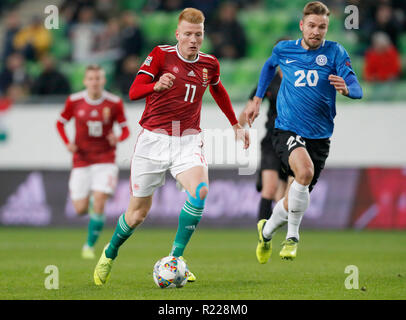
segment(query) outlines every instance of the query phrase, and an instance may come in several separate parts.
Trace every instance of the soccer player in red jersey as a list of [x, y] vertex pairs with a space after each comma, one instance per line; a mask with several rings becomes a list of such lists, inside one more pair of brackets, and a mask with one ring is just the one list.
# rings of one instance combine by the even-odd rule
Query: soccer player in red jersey
[[[179, 224], [170, 255], [182, 258], [184, 250], [201, 218], [208, 191], [208, 176], [207, 163], [204, 156], [200, 125], [200, 115], [203, 95], [208, 86], [214, 99], [228, 119], [235, 132], [236, 138], [244, 141], [245, 150], [249, 145], [249, 134], [238, 123], [227, 92], [220, 81], [219, 61], [213, 56], [200, 52], [204, 36], [204, 16], [201, 11], [193, 8], [186, 8], [179, 16], [176, 37], [178, 42], [176, 46], [162, 45], [154, 48], [141, 67], [129, 91], [130, 99], [135, 100], [146, 97], [146, 106], [140, 122], [142, 129], [138, 136], [132, 160], [130, 184], [131, 196], [127, 211], [119, 219], [114, 235], [102, 254], [94, 272], [95, 285], [104, 285], [109, 278], [113, 262], [117, 255], [119, 247], [130, 237], [136, 227], [142, 223], [150, 210], [154, 190], [164, 184], [166, 171], [169, 170], [177, 181], [177, 185], [186, 191], [187, 199], [179, 215]], [[191, 272], [187, 280], [194, 281], [195, 277]]]
[[[89, 213], [88, 236], [87, 242], [82, 249], [82, 258], [94, 259], [94, 246], [103, 227], [105, 219], [104, 212], [104, 206], [109, 196], [113, 194], [117, 183], [118, 169], [115, 163], [116, 144], [126, 139], [129, 135], [129, 130], [127, 126], [123, 103], [120, 98], [104, 90], [106, 80], [104, 71], [99, 65], [89, 65], [86, 70], [84, 80], [85, 90], [71, 95], [67, 98], [64, 109], [57, 122], [57, 129], [68, 151], [73, 154], [73, 167], [69, 181], [69, 189], [74, 208], [78, 215]], [[75, 118], [75, 138], [72, 142], [67, 137], [64, 126], [71, 118]], [[116, 136], [113, 132], [113, 125], [116, 121], [121, 128], [121, 136]]]

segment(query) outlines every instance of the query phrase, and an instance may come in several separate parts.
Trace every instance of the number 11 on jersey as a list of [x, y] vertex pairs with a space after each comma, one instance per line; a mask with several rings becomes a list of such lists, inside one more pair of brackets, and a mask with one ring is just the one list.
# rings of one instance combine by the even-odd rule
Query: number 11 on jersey
[[191, 103], [193, 103], [193, 100], [195, 95], [196, 89], [196, 85], [186, 84], [185, 83], [186, 89], [187, 87], [186, 92], [184, 100], [185, 101], [187, 102], [189, 97], [190, 89], [191, 87], [192, 89], [192, 94], [190, 100]]

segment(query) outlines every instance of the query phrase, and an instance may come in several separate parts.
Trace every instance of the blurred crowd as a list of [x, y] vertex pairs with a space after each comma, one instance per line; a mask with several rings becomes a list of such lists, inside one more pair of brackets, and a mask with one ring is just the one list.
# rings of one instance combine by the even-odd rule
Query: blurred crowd
[[[0, 96], [5, 96], [13, 100], [20, 100], [31, 95], [65, 95], [73, 92], [69, 76], [60, 71], [59, 64], [63, 62], [77, 64], [113, 62], [114, 67], [110, 89], [126, 96], [129, 88], [144, 57], [152, 48], [148, 38], [148, 30], [143, 30], [140, 21], [143, 15], [159, 11], [176, 12], [186, 7], [194, 7], [204, 11], [206, 18], [206, 37], [210, 42], [210, 53], [221, 59], [235, 60], [246, 57], [249, 41], [243, 26], [238, 17], [239, 11], [264, 6], [265, 0], [245, 0], [233, 1], [211, 0], [139, 0], [135, 1], [127, 0], [116, 1], [106, 0], [64, 0], [60, 6], [60, 29], [57, 33], [44, 27], [43, 21], [44, 17], [33, 16], [30, 21], [22, 21], [18, 10], [3, 10], [2, 20], [4, 33], [1, 54], [2, 62], [0, 74]], [[406, 0], [347, 0], [329, 0], [324, 2], [334, 11], [338, 7], [343, 11], [343, 5], [353, 4], [358, 6], [360, 15], [360, 27], [357, 33], [360, 42], [364, 44], [362, 52], [357, 52], [365, 57], [363, 73], [360, 77], [369, 82], [385, 82], [400, 79], [402, 72], [400, 37], [406, 33]], [[68, 41], [68, 54], [55, 56], [55, 39], [56, 35]], [[34, 79], [28, 71], [27, 65], [34, 64], [39, 65], [40, 71]]]

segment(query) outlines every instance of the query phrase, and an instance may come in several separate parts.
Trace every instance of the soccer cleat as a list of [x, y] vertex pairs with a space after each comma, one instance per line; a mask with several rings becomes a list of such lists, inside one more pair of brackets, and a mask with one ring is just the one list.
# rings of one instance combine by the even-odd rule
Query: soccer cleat
[[287, 260], [293, 260], [296, 256], [297, 249], [298, 245], [298, 241], [297, 240], [293, 238], [289, 238], [282, 243], [283, 247], [279, 254], [282, 259]]
[[[189, 282], [194, 282], [196, 281], [196, 277], [189, 269], [189, 272], [187, 280]], [[182, 257], [184, 256], [180, 256], [179, 259], [180, 259], [186, 263], [186, 260]]]
[[94, 280], [95, 284], [99, 286], [102, 285], [106, 284], [110, 277], [113, 261], [113, 259], [109, 258], [106, 257], [105, 252], [109, 244], [107, 244], [103, 250], [102, 254], [95, 268], [94, 273]]
[[258, 242], [256, 250], [256, 255], [257, 259], [260, 264], [264, 264], [267, 263], [270, 258], [272, 251], [272, 245], [271, 240], [267, 241], [265, 241], [262, 233], [263, 229], [264, 226], [267, 220], [263, 219], [258, 222], [257, 226], [258, 232]]
[[89, 246], [86, 244], [85, 244], [82, 249], [82, 258], [85, 259], [94, 259], [95, 257], [95, 255], [94, 248]]

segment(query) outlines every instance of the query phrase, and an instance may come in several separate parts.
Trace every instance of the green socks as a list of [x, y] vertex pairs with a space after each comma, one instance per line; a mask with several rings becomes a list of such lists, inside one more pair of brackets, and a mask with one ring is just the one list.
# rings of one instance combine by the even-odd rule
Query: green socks
[[129, 238], [135, 229], [130, 228], [126, 222], [124, 218], [124, 214], [122, 214], [119, 219], [114, 233], [112, 238], [107, 249], [105, 250], [105, 254], [107, 258], [115, 259], [118, 253], [118, 250], [121, 245]]
[[179, 221], [178, 228], [170, 255], [177, 257], [182, 256], [185, 248], [197, 226], [202, 217], [203, 209], [193, 206], [190, 202], [186, 201], [184, 207], [183, 207], [179, 216]]
[[[187, 201], [186, 202], [180, 213], [178, 228], [173, 245], [172, 250], [170, 254], [177, 257], [182, 256], [184, 250], [192, 235], [202, 216], [203, 208], [199, 208], [194, 206]], [[115, 259], [118, 253], [119, 247], [131, 236], [135, 229], [129, 227], [124, 218], [124, 214], [122, 214], [119, 219], [113, 236], [105, 252], [106, 258]]]
[[93, 213], [89, 214], [90, 219], [88, 225], [88, 235], [87, 244], [89, 247], [93, 247], [98, 239], [99, 235], [103, 228], [105, 221], [105, 215], [103, 214], [102, 214]]

